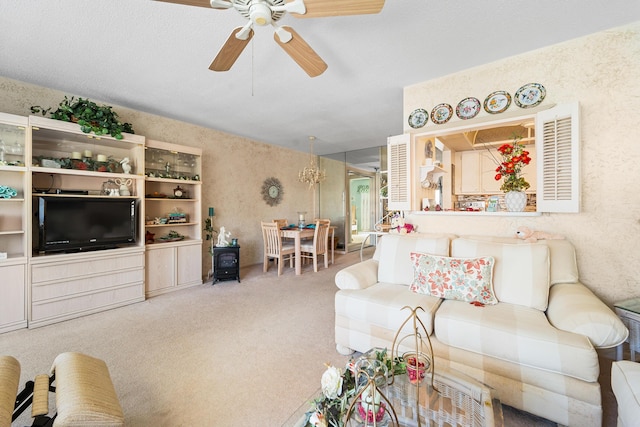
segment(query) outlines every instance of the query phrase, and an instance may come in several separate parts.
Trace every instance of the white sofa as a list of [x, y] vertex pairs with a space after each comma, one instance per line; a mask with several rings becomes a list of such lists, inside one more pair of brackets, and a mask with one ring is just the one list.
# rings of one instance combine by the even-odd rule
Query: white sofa
[[[496, 237], [460, 237], [448, 235], [430, 235], [417, 233], [406, 235], [384, 235], [372, 258], [346, 268], [336, 273], [335, 282], [339, 289], [335, 297], [335, 337], [338, 351], [343, 354], [366, 351], [373, 347], [391, 348], [396, 332], [409, 313], [403, 306], [422, 307], [421, 319], [430, 335], [435, 357], [435, 368], [446, 366], [463, 372], [492, 387], [503, 403], [564, 425], [601, 427], [602, 411], [597, 348], [615, 347], [625, 341], [629, 332], [613, 311], [579, 281], [574, 247], [567, 240], [545, 240], [529, 243], [516, 239]], [[461, 300], [439, 298], [411, 290], [416, 266], [411, 257], [412, 252], [464, 259], [492, 256], [494, 263], [490, 280], [497, 303], [480, 307]]]
[[612, 362], [611, 373], [611, 386], [618, 405], [617, 427], [630, 427], [637, 426], [640, 421], [640, 364], [635, 362], [627, 361]]

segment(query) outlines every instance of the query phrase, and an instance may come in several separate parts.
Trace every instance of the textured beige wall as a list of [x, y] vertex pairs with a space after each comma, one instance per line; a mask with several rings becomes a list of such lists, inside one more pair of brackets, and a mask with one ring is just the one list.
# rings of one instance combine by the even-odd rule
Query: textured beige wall
[[[513, 235], [518, 226], [523, 225], [536, 229], [565, 235], [577, 248], [578, 262], [582, 281], [608, 303], [640, 295], [640, 278], [636, 272], [640, 255], [640, 145], [638, 141], [638, 125], [640, 121], [640, 21], [631, 25], [602, 32], [405, 88], [403, 109], [405, 118], [417, 107], [429, 109], [444, 101], [454, 106], [465, 97], [474, 96], [481, 100], [494, 90], [507, 90], [513, 95], [521, 85], [531, 82], [542, 83], [548, 92], [543, 104], [559, 104], [579, 100], [581, 117], [581, 179], [582, 211], [577, 214], [546, 214], [536, 218], [456, 217], [413, 216], [409, 221], [418, 224], [422, 232], [434, 230], [465, 234]], [[506, 114], [519, 109], [513, 102]], [[475, 121], [489, 115], [483, 111]]]
[[[297, 181], [298, 170], [309, 162], [308, 154], [243, 138], [218, 131], [125, 108], [114, 105], [114, 109], [123, 121], [132, 123], [135, 132], [148, 138], [195, 147], [203, 148], [203, 189], [202, 214], [206, 217], [209, 205], [215, 208], [214, 228], [218, 229], [223, 226], [237, 238], [241, 247], [241, 266], [262, 262], [262, 239], [259, 221], [280, 218], [294, 220], [297, 211], [312, 212], [312, 197], [305, 185]], [[0, 112], [28, 116], [32, 105], [55, 106], [67, 95], [85, 96], [81, 94], [69, 94], [0, 77]], [[278, 178], [284, 186], [284, 196], [282, 202], [274, 207], [269, 206], [262, 200], [261, 189], [263, 181], [270, 177]], [[211, 263], [206, 244], [203, 248], [203, 275], [209, 271]]]

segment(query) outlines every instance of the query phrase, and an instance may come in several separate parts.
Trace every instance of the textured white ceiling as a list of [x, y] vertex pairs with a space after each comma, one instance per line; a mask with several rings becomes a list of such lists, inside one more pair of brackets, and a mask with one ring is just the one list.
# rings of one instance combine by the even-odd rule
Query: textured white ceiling
[[234, 10], [217, 10], [145, 0], [0, 0], [0, 75], [82, 96], [163, 116], [302, 151], [308, 150], [308, 135], [316, 136], [315, 153], [324, 154], [384, 145], [388, 135], [403, 133], [402, 88], [464, 69], [631, 22], [640, 19], [640, 0], [461, 0], [457, 1], [387, 0], [382, 12], [376, 15], [306, 19], [284, 16], [278, 24], [292, 26], [328, 64], [328, 70], [319, 77], [309, 78], [274, 41], [271, 28], [257, 28], [255, 36], [230, 71], [218, 74], [207, 68], [233, 29], [246, 23]]

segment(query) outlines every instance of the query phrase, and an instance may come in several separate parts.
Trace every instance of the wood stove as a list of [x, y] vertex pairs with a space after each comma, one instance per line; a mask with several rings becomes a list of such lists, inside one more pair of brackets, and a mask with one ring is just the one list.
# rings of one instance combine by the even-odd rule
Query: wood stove
[[214, 284], [218, 281], [225, 280], [232, 280], [234, 279], [240, 282], [239, 272], [240, 270], [239, 254], [240, 246], [230, 246], [226, 247], [213, 247], [213, 280], [212, 284]]

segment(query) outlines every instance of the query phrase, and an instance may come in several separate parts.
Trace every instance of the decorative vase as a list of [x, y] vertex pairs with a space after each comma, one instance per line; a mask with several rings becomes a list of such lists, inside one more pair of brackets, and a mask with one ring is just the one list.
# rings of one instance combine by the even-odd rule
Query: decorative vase
[[526, 206], [527, 201], [527, 197], [525, 192], [519, 191], [510, 191], [505, 194], [504, 198], [505, 200], [505, 204], [509, 212], [523, 212]]

